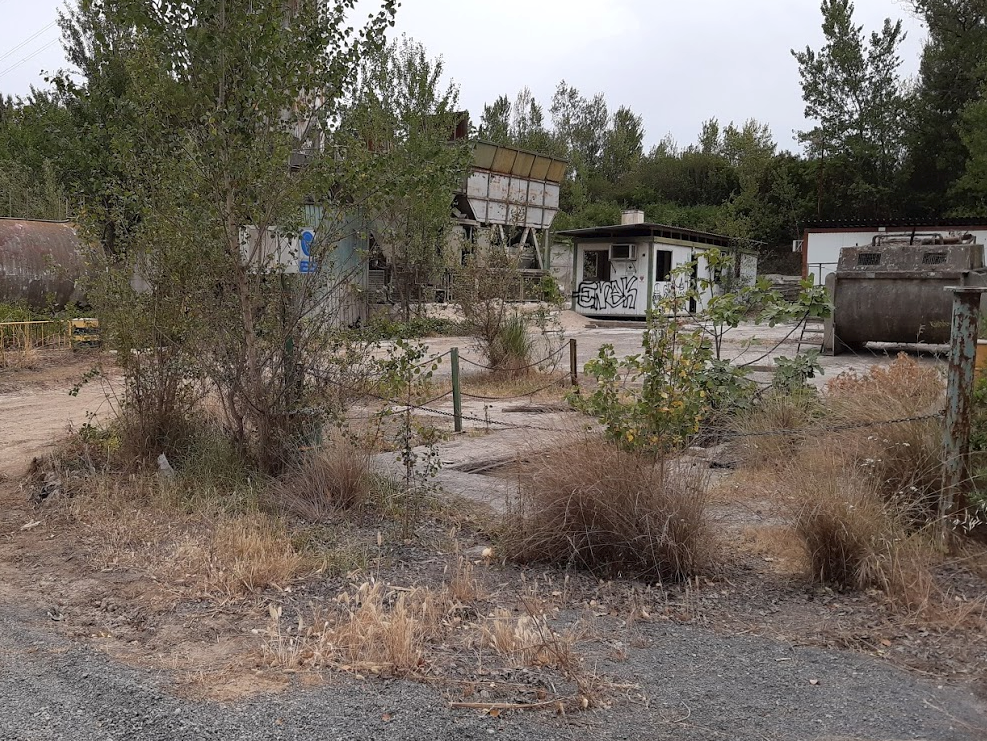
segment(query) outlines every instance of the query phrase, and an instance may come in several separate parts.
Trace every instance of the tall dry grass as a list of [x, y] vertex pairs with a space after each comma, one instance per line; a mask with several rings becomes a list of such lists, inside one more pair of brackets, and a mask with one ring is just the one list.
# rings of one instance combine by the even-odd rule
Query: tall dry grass
[[828, 422], [835, 426], [865, 424], [869, 426], [842, 431], [821, 440], [820, 444], [837, 445], [856, 466], [865, 469], [885, 499], [897, 501], [899, 507], [923, 521], [935, 519], [942, 478], [942, 419], [936, 418], [880, 425], [884, 421], [932, 415], [942, 411], [946, 384], [938, 367], [923, 364], [902, 353], [890, 365], [874, 366], [864, 373], [846, 372], [833, 379], [826, 387], [825, 401]]
[[535, 457], [522, 478], [517, 511], [509, 516], [504, 539], [505, 554], [512, 560], [574, 566], [600, 573], [629, 575], [650, 578], [683, 579], [709, 569], [713, 560], [713, 540], [706, 509], [708, 497], [707, 477], [697, 469], [681, 464], [656, 461], [624, 451], [595, 437], [575, 437], [563, 445]]
[[936, 596], [931, 567], [939, 556], [935, 540], [930, 530], [914, 528], [915, 517], [904, 500], [889, 500], [870, 474], [849, 455], [837, 449], [820, 447], [804, 453], [785, 470], [785, 490], [793, 507], [794, 530], [803, 544], [813, 579], [851, 589], [877, 588], [883, 591], [892, 603], [908, 610], [918, 610], [928, 606]]
[[[746, 465], [753, 468], [786, 464], [803, 444], [823, 413], [822, 403], [814, 391], [807, 390], [796, 394], [769, 393], [757, 404], [737, 415], [732, 424], [733, 431], [737, 433], [740, 450]], [[784, 434], [769, 434], [776, 431], [784, 431]]]
[[373, 482], [369, 453], [345, 441], [337, 441], [303, 459], [299, 464], [287, 472], [269, 488], [269, 499], [278, 510], [293, 514], [309, 521], [320, 522], [328, 520], [342, 511], [360, 508], [368, 503], [373, 489]]

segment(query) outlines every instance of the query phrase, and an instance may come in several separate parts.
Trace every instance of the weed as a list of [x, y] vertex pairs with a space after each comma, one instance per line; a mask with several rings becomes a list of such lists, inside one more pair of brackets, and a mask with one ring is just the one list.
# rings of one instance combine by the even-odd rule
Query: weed
[[712, 560], [712, 537], [706, 512], [707, 480], [694, 468], [643, 457], [591, 437], [576, 438], [537, 457], [521, 482], [519, 510], [505, 530], [505, 553], [514, 560], [579, 566], [598, 572], [681, 579], [708, 569]]
[[895, 605], [910, 610], [920, 609], [931, 600], [934, 586], [929, 566], [936, 554], [924, 532], [912, 530], [913, 516], [904, 500], [888, 500], [868, 472], [838, 451], [820, 448], [804, 454], [786, 470], [787, 491], [795, 505], [795, 530], [805, 549], [814, 579], [852, 589], [880, 588]]
[[335, 442], [305, 458], [271, 487], [270, 496], [274, 505], [280, 509], [313, 522], [325, 521], [341, 511], [357, 509], [366, 505], [370, 497], [372, 486], [369, 455], [346, 441]]

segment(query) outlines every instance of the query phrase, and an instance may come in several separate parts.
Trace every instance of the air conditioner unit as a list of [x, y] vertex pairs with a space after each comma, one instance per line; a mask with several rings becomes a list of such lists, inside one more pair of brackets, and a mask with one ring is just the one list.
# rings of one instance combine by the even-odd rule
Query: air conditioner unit
[[792, 251], [796, 253], [801, 253], [803, 250], [803, 244], [804, 240], [800, 239], [795, 239], [797, 240], [793, 240], [792, 247]]
[[615, 244], [611, 246], [611, 260], [633, 260], [637, 259], [637, 254], [636, 245], [632, 244]]

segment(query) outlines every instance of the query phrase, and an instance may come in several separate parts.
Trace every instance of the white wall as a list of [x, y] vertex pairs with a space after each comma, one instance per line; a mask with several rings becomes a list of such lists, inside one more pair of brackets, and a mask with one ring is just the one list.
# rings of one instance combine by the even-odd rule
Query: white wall
[[[816, 285], [824, 284], [827, 275], [835, 271], [842, 247], [870, 245], [874, 237], [880, 234], [911, 235], [913, 227], [900, 229], [889, 228], [886, 232], [876, 229], [853, 231], [830, 231], [808, 232], [803, 245], [804, 257], [803, 264], [808, 266], [808, 273], [814, 276]], [[929, 233], [939, 233], [945, 236], [951, 234], [973, 234], [978, 244], [987, 244], [987, 223], [981, 228], [965, 229], [961, 227], [922, 227], [914, 229], [918, 234]]]
[[647, 242], [636, 243], [636, 258], [632, 260], [610, 260], [610, 282], [587, 282], [583, 280], [584, 251], [610, 248], [612, 241], [579, 243], [575, 257], [575, 311], [583, 315], [624, 317], [645, 316], [647, 308], [648, 266], [649, 264]]
[[[649, 280], [648, 270], [652, 264], [657, 273], [658, 260], [649, 261], [649, 250], [664, 250], [672, 253], [671, 266], [673, 270], [697, 258], [699, 275], [705, 277], [709, 272], [703, 253], [704, 245], [692, 247], [677, 244], [643, 241], [636, 243], [636, 260], [610, 260], [610, 282], [584, 282], [583, 269], [583, 253], [588, 250], [609, 249], [614, 241], [580, 242], [574, 257], [574, 308], [577, 313], [592, 316], [645, 317], [648, 309], [648, 287], [651, 283], [653, 305], [673, 289], [670, 281]], [[678, 290], [684, 293], [688, 287], [688, 280], [680, 277]], [[708, 298], [712, 293], [708, 290], [701, 300]], [[617, 241], [619, 245], [627, 241]]]

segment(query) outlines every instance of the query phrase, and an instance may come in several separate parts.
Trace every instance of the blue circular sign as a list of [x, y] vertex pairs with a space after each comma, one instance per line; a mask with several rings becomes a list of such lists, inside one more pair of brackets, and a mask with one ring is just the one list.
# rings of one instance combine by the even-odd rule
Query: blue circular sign
[[300, 241], [302, 251], [306, 257], [310, 257], [310, 250], [315, 237], [314, 232], [308, 229], [306, 229], [301, 232]]

